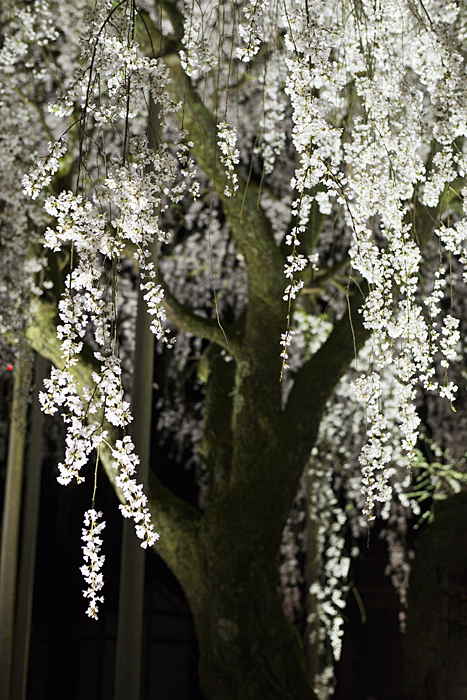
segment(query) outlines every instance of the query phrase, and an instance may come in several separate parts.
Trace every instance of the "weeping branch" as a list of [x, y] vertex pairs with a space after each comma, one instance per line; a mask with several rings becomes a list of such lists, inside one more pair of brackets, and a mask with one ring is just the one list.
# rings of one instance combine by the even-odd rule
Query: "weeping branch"
[[[156, 530], [160, 532], [161, 537], [154, 547], [177, 576], [180, 569], [188, 568], [188, 560], [196, 571], [199, 565], [197, 557], [197, 535], [201, 518], [200, 512], [178, 497], [163, 485], [154, 472], [149, 471], [148, 506]], [[63, 368], [65, 363], [61, 355], [60, 343], [56, 336], [56, 319], [55, 310], [45, 303], [41, 303], [36, 311], [35, 322], [28, 327], [27, 335], [33, 349], [47, 359], [58, 368]], [[79, 362], [70, 369], [77, 383], [82, 386], [92, 386], [92, 371], [99, 371], [98, 364], [80, 358]], [[112, 466], [113, 460], [110, 450], [104, 446], [101, 450], [100, 460], [120, 502], [125, 503], [122, 491], [115, 483], [117, 472]], [[105, 429], [109, 431], [109, 441], [111, 445], [120, 437], [118, 430], [110, 425], [104, 425]]]
[[222, 326], [222, 329], [217, 320], [202, 317], [195, 313], [185, 305], [181, 304], [163, 285], [164, 289], [164, 294], [163, 305], [168, 317], [178, 328], [194, 335], [200, 338], [204, 338], [213, 342], [225, 349], [235, 356], [239, 349], [239, 344], [237, 339], [232, 337], [228, 327]]
[[359, 311], [364, 303], [368, 288], [366, 283], [354, 291], [354, 295], [348, 297], [348, 309], [336, 323], [329, 337], [321, 347], [298, 371], [284, 413], [286, 434], [289, 434], [294, 441], [306, 440], [311, 425], [318, 425], [327, 403], [335, 387], [371, 334], [363, 325], [362, 315]]

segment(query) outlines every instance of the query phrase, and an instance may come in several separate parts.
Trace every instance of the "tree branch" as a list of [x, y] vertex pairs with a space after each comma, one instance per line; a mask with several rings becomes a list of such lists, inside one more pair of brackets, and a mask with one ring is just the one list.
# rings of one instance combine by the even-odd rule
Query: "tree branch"
[[[282, 278], [283, 260], [274, 238], [270, 221], [258, 204], [259, 187], [255, 184], [247, 182], [236, 168], [239, 187], [234, 197], [225, 196], [224, 191], [229, 182], [225, 172], [225, 167], [220, 160], [220, 150], [217, 144], [217, 125], [214, 116], [205, 105], [182, 68], [178, 52], [181, 45], [174, 43], [177, 49], [171, 53], [164, 52], [162, 56], [170, 72], [171, 80], [167, 88], [172, 100], [183, 105], [177, 114], [184, 128], [188, 133], [188, 139], [194, 143], [192, 152], [197, 162], [212, 183], [214, 188], [221, 200], [237, 246], [244, 257], [249, 275], [251, 293], [271, 302], [270, 300], [281, 299], [284, 283]], [[144, 15], [144, 23], [150, 33], [153, 46], [163, 45], [167, 48], [167, 42], [148, 15]], [[147, 51], [147, 42], [142, 33], [138, 37], [143, 46]]]
[[223, 356], [219, 346], [211, 345], [206, 349], [201, 358], [200, 365], [202, 361], [207, 364], [206, 397], [203, 420], [203, 431], [200, 439], [197, 444], [197, 450], [210, 473], [210, 485], [209, 502], [212, 503], [228, 486], [231, 468], [233, 445], [232, 423], [233, 393], [235, 382], [235, 362]]
[[200, 316], [194, 312], [185, 305], [181, 304], [171, 292], [167, 288], [159, 274], [159, 278], [164, 291], [163, 306], [166, 311], [170, 321], [174, 323], [177, 327], [200, 338], [204, 338], [209, 340], [225, 349], [235, 357], [239, 351], [239, 340], [233, 337], [229, 327], [221, 326], [217, 320], [207, 318]]
[[370, 336], [370, 331], [364, 328], [362, 314], [358, 313], [364, 302], [369, 287], [365, 283], [358, 288], [354, 288], [354, 294], [348, 297], [348, 310], [336, 324], [328, 338], [318, 351], [297, 372], [284, 414], [286, 433], [292, 436], [293, 440], [299, 442], [305, 440], [312, 424], [318, 426], [327, 402], [338, 382], [348, 369], [352, 361]]
[[157, 8], [162, 14], [164, 17], [168, 18], [171, 23], [174, 30], [173, 38], [178, 42], [180, 42], [184, 33], [184, 16], [170, 0], [163, 0], [160, 2], [155, 0], [155, 4]]

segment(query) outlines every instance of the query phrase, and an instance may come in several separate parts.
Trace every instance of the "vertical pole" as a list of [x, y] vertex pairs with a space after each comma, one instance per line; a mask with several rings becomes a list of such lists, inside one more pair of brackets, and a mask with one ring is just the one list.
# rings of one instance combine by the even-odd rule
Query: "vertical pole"
[[43, 388], [43, 383], [49, 362], [37, 353], [35, 357], [34, 380], [35, 389], [31, 415], [31, 430], [26, 465], [21, 551], [18, 581], [16, 614], [14, 636], [10, 691], [10, 700], [26, 700], [30, 640], [36, 555], [36, 548], [40, 499], [41, 471], [43, 456], [43, 429], [44, 417], [37, 395], [38, 391]]
[[[145, 551], [141, 548], [131, 520], [124, 519], [123, 527], [116, 656], [115, 700], [141, 700], [141, 661], [144, 594]], [[149, 470], [152, 415], [152, 397], [154, 350], [154, 336], [150, 329], [150, 322], [142, 292], [139, 291], [137, 310], [133, 384], [131, 404], [133, 417], [131, 435], [141, 463], [138, 467], [137, 478], [140, 483], [146, 484]], [[149, 120], [149, 144], [154, 145], [155, 130], [159, 131], [156, 109], [151, 100]], [[154, 260], [157, 253], [157, 240], [153, 245], [152, 255]]]
[[[116, 665], [115, 700], [140, 700], [141, 650], [144, 589], [145, 550], [141, 548], [140, 541], [136, 535], [133, 520], [125, 519], [123, 523], [123, 531], [120, 578], [119, 606], [117, 636]], [[140, 292], [137, 309], [136, 338], [132, 395], [132, 411], [133, 415], [132, 436], [140, 461], [137, 474], [138, 481], [143, 484], [147, 483], [150, 453], [153, 363], [154, 353], [154, 336], [149, 328], [149, 318], [145, 308], [145, 303]]]
[[15, 366], [12, 409], [11, 413], [2, 525], [0, 559], [0, 700], [8, 700], [9, 692], [16, 590], [19, 530], [20, 522], [24, 454], [28, 403], [28, 393], [30, 377], [30, 359], [28, 355], [17, 359]]

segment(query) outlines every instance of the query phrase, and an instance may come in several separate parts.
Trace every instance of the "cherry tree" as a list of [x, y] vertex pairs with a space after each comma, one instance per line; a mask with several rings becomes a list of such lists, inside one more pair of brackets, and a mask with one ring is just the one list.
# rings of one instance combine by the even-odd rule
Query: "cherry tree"
[[[333, 692], [333, 660], [339, 659], [346, 580], [352, 551], [346, 551], [344, 533], [365, 534], [378, 514], [387, 522], [391, 575], [405, 604], [409, 563], [399, 538], [408, 517], [421, 511], [409, 475], [424, 472], [428, 452], [443, 455], [460, 423], [453, 410], [462, 380], [462, 327], [466, 249], [465, 135], [467, 131], [465, 52], [467, 13], [463, 2], [350, 2], [253, 0], [233, 3], [112, 0], [60, 2], [39, 0], [4, 5], [1, 20], [1, 240], [0, 315], [3, 363], [21, 361], [27, 344], [54, 364], [39, 399], [46, 414], [61, 413], [68, 434], [58, 482], [82, 481], [103, 467], [120, 498], [122, 515], [133, 520], [142, 547], [152, 547], [162, 556], [183, 587], [194, 618], [200, 651], [200, 680], [207, 698], [328, 698]], [[186, 459], [188, 440], [201, 489], [199, 509], [167, 490], [151, 470], [146, 489], [139, 482], [130, 405], [135, 309], [138, 288], [142, 291], [160, 355], [167, 357], [167, 401], [159, 406], [161, 431], [175, 439]], [[297, 584], [291, 510], [298, 494], [309, 503], [310, 611], [306, 642], [313, 650], [308, 674], [303, 644], [292, 624]], [[105, 523], [93, 500], [84, 516], [83, 547], [88, 614], [95, 618], [103, 601], [104, 560], [100, 553]], [[463, 480], [461, 467], [443, 481], [442, 463], [430, 483], [443, 497]], [[181, 399], [184, 379], [196, 356], [196, 406]], [[444, 410], [452, 427], [440, 438], [434, 417]]]

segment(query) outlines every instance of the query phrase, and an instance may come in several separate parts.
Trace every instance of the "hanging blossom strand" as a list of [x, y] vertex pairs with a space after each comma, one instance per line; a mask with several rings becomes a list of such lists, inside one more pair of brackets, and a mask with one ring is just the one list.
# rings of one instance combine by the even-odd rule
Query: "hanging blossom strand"
[[159, 534], [155, 532], [147, 505], [147, 498], [143, 492], [143, 486], [139, 484], [131, 477], [135, 474], [139, 459], [133, 452], [134, 446], [129, 436], [125, 436], [122, 441], [117, 439], [115, 449], [112, 449], [112, 456], [115, 460], [111, 466], [119, 471], [116, 480], [116, 485], [122, 489], [126, 502], [118, 507], [125, 518], [132, 518], [135, 522], [137, 536], [142, 539], [141, 548], [152, 547], [159, 538]]
[[[132, 420], [129, 403], [124, 399], [116, 326], [118, 311], [118, 272], [120, 256], [132, 249], [141, 277], [140, 287], [152, 319], [150, 326], [156, 337], [170, 347], [173, 342], [164, 326], [163, 289], [156, 283], [154, 265], [150, 258], [150, 249], [154, 239], [166, 243], [170, 236], [160, 228], [159, 221], [163, 195], [176, 204], [183, 197], [195, 173], [183, 132], [172, 135], [176, 155], [162, 142], [150, 149], [146, 135], [133, 136], [129, 123], [147, 110], [147, 91], [160, 111], [159, 119], [163, 122], [164, 115], [179, 108], [167, 95], [168, 72], [161, 59], [142, 57], [127, 28], [133, 26], [133, 4], [127, 1], [115, 7], [101, 0], [88, 15], [85, 32], [81, 39], [81, 59], [90, 69], [77, 72], [71, 86], [49, 109], [57, 116], [65, 119], [78, 104], [83, 109], [80, 123], [80, 162], [86, 162], [86, 179], [79, 173], [77, 192], [64, 191], [46, 196], [44, 207], [47, 214], [56, 223], [45, 230], [44, 246], [56, 253], [71, 245], [71, 264], [59, 305], [57, 336], [61, 343], [63, 369], [53, 368], [40, 397], [43, 411], [52, 415], [60, 410], [67, 428], [65, 458], [59, 466], [59, 482], [64, 485], [74, 480], [83, 482], [82, 468], [87, 464], [91, 452], [105, 442], [111, 450], [114, 468], [118, 469], [117, 484], [122, 488], [126, 501], [121, 510], [124, 516], [132, 518], [144, 548], [153, 545], [159, 536], [154, 531], [142, 486], [133, 478], [139, 461], [129, 436], [111, 446], [105, 424], [125, 430]], [[90, 598], [89, 615], [97, 619], [98, 592], [104, 583], [100, 571], [104, 558], [97, 556], [101, 542], [98, 536], [104, 526], [96, 523], [100, 515], [92, 509], [85, 514], [85, 564], [82, 570], [89, 587], [84, 596]], [[23, 179], [24, 192], [35, 200], [50, 183], [67, 148], [66, 138], [49, 145], [49, 155], [37, 163]], [[100, 368], [92, 372], [92, 386], [79, 386], [73, 374], [87, 334], [92, 330], [98, 350], [93, 353]], [[91, 125], [93, 130], [93, 141], [86, 139]], [[190, 191], [196, 198], [197, 188], [193, 184]]]
[[90, 599], [89, 605], [86, 614], [94, 619], [98, 620], [98, 603], [104, 603], [104, 597], [96, 594], [103, 588], [104, 583], [102, 573], [99, 573], [105, 560], [105, 556], [99, 554], [103, 540], [99, 537], [106, 525], [105, 521], [98, 523], [103, 514], [92, 508], [84, 513], [84, 527], [82, 530], [82, 540], [86, 544], [82, 547], [85, 564], [81, 566], [80, 570], [88, 586], [83, 592], [84, 597]]
[[[419, 291], [421, 250], [409, 219], [416, 193], [423, 205], [435, 208], [448, 183], [467, 173], [466, 158], [453, 147], [454, 140], [467, 136], [467, 111], [465, 107], [465, 67], [453, 34], [447, 27], [453, 17], [440, 12], [438, 5], [429, 3], [428, 11], [434, 22], [426, 26], [406, 5], [391, 1], [375, 6], [364, 1], [359, 14], [343, 6], [335, 9], [322, 0], [294, 3], [285, 3], [281, 21], [285, 31], [286, 92], [292, 105], [293, 143], [300, 159], [290, 186], [299, 194], [292, 207], [297, 222], [286, 242], [293, 247], [284, 269], [289, 282], [283, 296], [289, 304], [288, 326], [281, 340], [284, 369], [292, 337], [291, 306], [302, 285], [302, 277], [308, 261], [297, 249], [309, 223], [310, 201], [315, 198], [324, 214], [340, 207], [352, 237], [349, 253], [352, 269], [368, 283], [370, 290], [362, 310], [363, 324], [372, 333], [373, 351], [371, 365], [355, 384], [356, 393], [365, 406], [368, 425], [367, 440], [360, 459], [363, 471], [363, 490], [367, 498], [366, 513], [371, 518], [375, 500], [386, 502], [391, 492], [386, 478], [375, 477], [377, 472], [383, 474], [389, 459], [384, 424], [375, 394], [381, 373], [394, 363], [397, 377], [395, 389], [403, 447], [409, 464], [413, 461], [420, 427], [415, 402], [418, 384], [453, 402], [458, 388], [444, 373], [444, 382], [435, 380], [436, 354], [441, 353], [441, 366], [446, 370], [456, 356], [459, 342], [458, 320], [442, 311], [447, 268], [440, 266], [432, 293], [421, 304]], [[462, 264], [466, 265], [465, 220], [447, 226], [441, 225], [436, 232], [448, 252], [458, 255]], [[343, 140], [342, 119], [348, 112], [345, 96], [348, 92], [360, 107], [349, 115], [352, 125]], [[438, 145], [428, 172], [420, 154], [431, 141]], [[426, 119], [427, 104], [443, 118], [434, 122]], [[313, 197], [309, 192], [318, 185], [326, 190]]]
[[239, 163], [239, 150], [235, 148], [237, 137], [236, 129], [226, 122], [218, 123], [218, 145], [221, 151], [220, 160], [225, 166], [225, 175], [229, 181], [224, 190], [224, 195], [228, 197], [232, 197], [238, 188], [238, 179], [237, 175], [234, 171], [234, 167]]

